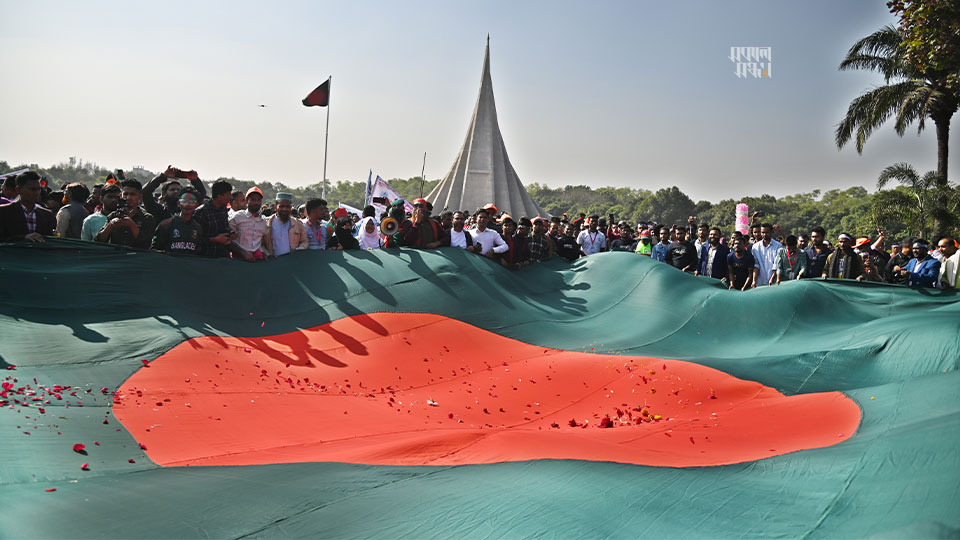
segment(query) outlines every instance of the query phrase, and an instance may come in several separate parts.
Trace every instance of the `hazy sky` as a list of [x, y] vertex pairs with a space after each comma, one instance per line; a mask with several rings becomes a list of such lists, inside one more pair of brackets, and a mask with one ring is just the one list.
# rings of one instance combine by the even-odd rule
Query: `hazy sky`
[[[837, 151], [832, 134], [852, 98], [882, 80], [875, 74], [836, 70], [845, 52], [858, 39], [895, 20], [882, 0], [614, 2], [528, 1], [153, 2], [0, 0], [0, 122], [0, 160], [50, 165], [75, 156], [109, 167], [162, 169], [168, 164], [195, 169], [206, 179], [225, 176], [298, 185], [318, 182], [322, 174], [325, 109], [301, 105], [300, 100], [332, 74], [328, 179], [365, 181], [369, 169], [386, 178], [419, 176], [424, 151], [427, 155], [426, 174], [431, 180], [445, 176], [461, 146], [478, 91], [486, 36], [491, 35], [491, 67], [500, 125], [510, 158], [523, 183], [610, 185], [656, 189], [675, 184], [696, 200], [862, 186], [872, 189], [882, 167], [906, 160], [923, 172], [937, 167], [933, 123], [921, 137], [913, 130], [900, 139], [889, 124], [869, 139], [862, 157], [851, 147]], [[772, 78], [737, 79], [730, 46], [772, 46]], [[950, 167], [957, 171], [960, 152], [953, 152]]]

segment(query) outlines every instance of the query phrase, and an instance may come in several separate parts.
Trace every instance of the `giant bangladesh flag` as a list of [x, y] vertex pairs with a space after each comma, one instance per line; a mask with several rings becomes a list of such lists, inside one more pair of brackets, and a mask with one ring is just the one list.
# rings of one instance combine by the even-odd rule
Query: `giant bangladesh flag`
[[299, 252], [263, 263], [181, 258], [53, 239], [41, 245], [0, 244], [0, 401], [2, 536], [39, 538], [333, 537], [338, 538], [526, 538], [956, 537], [960, 532], [960, 304], [954, 292], [846, 282], [805, 281], [740, 293], [630, 253], [600, 254], [569, 264], [558, 259], [513, 272], [457, 249], [356, 252]]

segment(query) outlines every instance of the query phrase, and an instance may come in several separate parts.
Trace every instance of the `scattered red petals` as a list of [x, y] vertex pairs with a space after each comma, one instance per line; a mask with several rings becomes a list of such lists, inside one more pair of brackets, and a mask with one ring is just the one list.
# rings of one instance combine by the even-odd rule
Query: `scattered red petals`
[[81, 470], [85, 471], [89, 471], [90, 469], [89, 463], [83, 463], [81, 466]]
[[131, 463], [135, 463], [135, 460], [131, 458], [132, 459], [128, 459], [128, 462]]
[[46, 488], [45, 491], [48, 492], [52, 492], [57, 491], [57, 488]]
[[599, 427], [604, 428], [610, 428], [614, 427], [613, 421], [612, 420], [609, 416], [605, 416], [601, 421], [599, 425]]
[[139, 446], [141, 450], [147, 450], [147, 446], [142, 443], [139, 443]]
[[73, 451], [79, 453], [85, 450], [85, 445], [81, 443], [77, 443], [73, 445]]
[[568, 423], [570, 427], [577, 427], [578, 425], [577, 421], [575, 419], [571, 419]]
[[15, 365], [8, 365], [6, 368], [6, 370], [12, 370], [16, 369], [17, 366]]
[[149, 361], [145, 359], [144, 359], [140, 361], [142, 362], [142, 363], [145, 367], [149, 367]]

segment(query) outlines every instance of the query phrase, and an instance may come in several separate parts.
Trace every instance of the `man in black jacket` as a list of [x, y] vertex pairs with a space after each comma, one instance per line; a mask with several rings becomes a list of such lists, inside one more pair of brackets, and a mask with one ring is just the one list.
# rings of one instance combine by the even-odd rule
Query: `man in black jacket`
[[0, 206], [0, 242], [11, 242], [25, 239], [35, 242], [44, 242], [44, 237], [52, 235], [55, 227], [55, 219], [51, 211], [38, 204], [41, 192], [40, 176], [36, 172], [28, 171], [17, 176], [17, 190], [20, 200]]

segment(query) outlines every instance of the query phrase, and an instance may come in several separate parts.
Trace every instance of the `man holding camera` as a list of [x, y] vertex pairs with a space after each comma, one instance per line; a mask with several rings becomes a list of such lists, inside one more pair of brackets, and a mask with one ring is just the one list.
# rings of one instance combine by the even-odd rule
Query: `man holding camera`
[[132, 179], [128, 179], [121, 182], [121, 197], [118, 201], [118, 206], [117, 210], [108, 215], [108, 221], [96, 236], [96, 241], [144, 249], [149, 249], [157, 224], [156, 219], [149, 213], [143, 210], [140, 206], [142, 198], [142, 187], [139, 181]]

